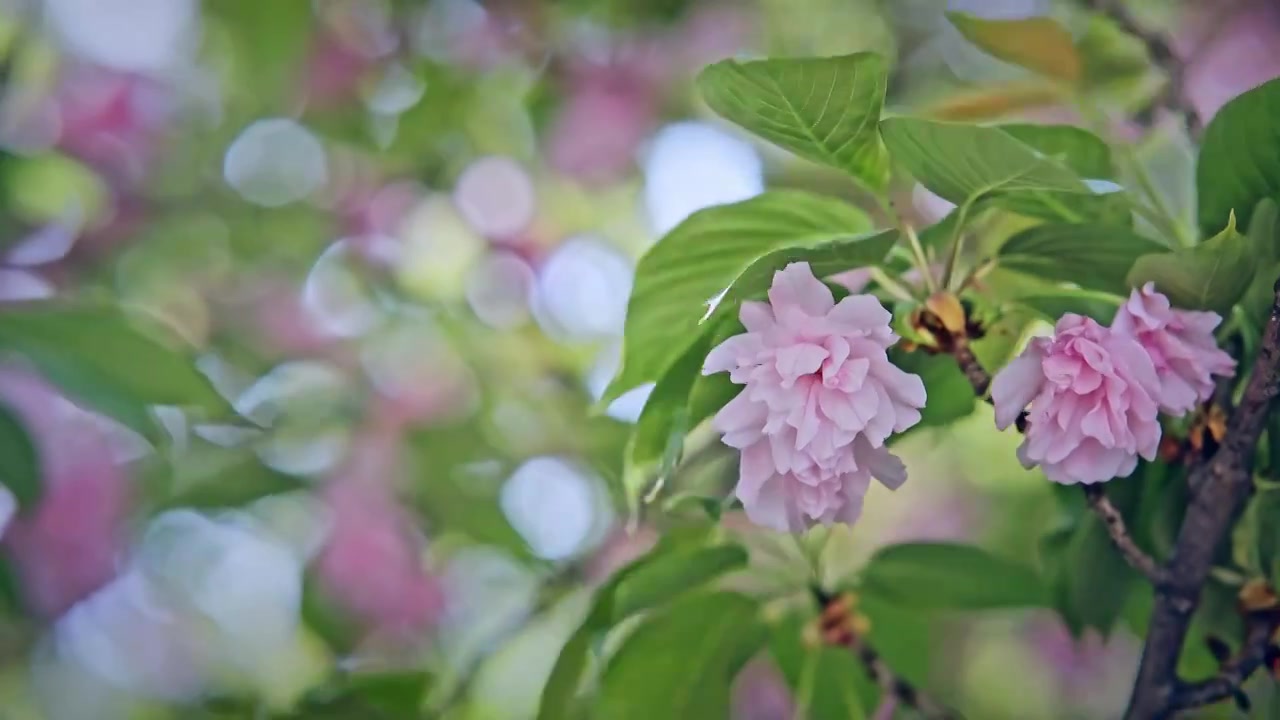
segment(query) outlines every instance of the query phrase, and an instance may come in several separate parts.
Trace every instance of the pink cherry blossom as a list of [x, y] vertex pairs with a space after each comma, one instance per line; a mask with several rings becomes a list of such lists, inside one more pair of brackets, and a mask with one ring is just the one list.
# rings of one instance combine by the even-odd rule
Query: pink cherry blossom
[[872, 476], [894, 489], [907, 479], [904, 464], [884, 446], [890, 435], [916, 425], [927, 396], [920, 377], [904, 372], [889, 361], [886, 350], [898, 340], [888, 327], [892, 315], [871, 295], [852, 295], [835, 304], [831, 291], [815, 277], [807, 263], [792, 263], [774, 275], [768, 302], [743, 302], [739, 316], [748, 332], [730, 338], [708, 353], [703, 374], [728, 371], [733, 382], [746, 387], [715, 416], [714, 425], [727, 445], [742, 450], [737, 494], [752, 522], [781, 530], [799, 530], [816, 522], [855, 521]]
[[1172, 309], [1168, 298], [1154, 289], [1154, 283], [1147, 283], [1140, 289], [1135, 289], [1128, 300], [1119, 310], [1112, 324], [1114, 331], [1134, 338], [1144, 347], [1154, 364], [1160, 383], [1160, 394], [1156, 399], [1162, 411], [1172, 415], [1182, 415], [1210, 397], [1214, 390], [1213, 375], [1230, 376], [1235, 372], [1235, 359], [1217, 347], [1213, 332], [1222, 319], [1217, 313]]
[[113, 578], [125, 541], [131, 494], [126, 470], [116, 462], [109, 440], [90, 415], [73, 406], [52, 387], [31, 373], [7, 367], [0, 371], [0, 398], [20, 417], [40, 453], [43, 491], [38, 503], [11, 522], [3, 537], [20, 574], [27, 601], [37, 613], [53, 618]]
[[1034, 338], [1026, 350], [995, 376], [992, 387], [996, 424], [1001, 430], [1010, 426], [1029, 403], [1028, 428], [1017, 455], [1025, 467], [1040, 465], [1049, 479], [1064, 484], [1101, 482], [1133, 473], [1139, 456], [1154, 459], [1162, 430], [1157, 419], [1160, 384], [1153, 361], [1136, 339], [1100, 326], [1095, 320], [1068, 313], [1058, 321], [1053, 338]]
[[325, 590], [369, 632], [390, 637], [410, 638], [431, 627], [443, 609], [443, 595], [438, 579], [427, 570], [422, 557], [425, 544], [413, 524], [411, 516], [396, 500], [391, 483], [399, 463], [399, 434], [372, 427], [356, 440], [354, 452], [336, 476], [329, 481], [321, 494], [332, 513], [332, 529], [317, 561], [317, 573]]

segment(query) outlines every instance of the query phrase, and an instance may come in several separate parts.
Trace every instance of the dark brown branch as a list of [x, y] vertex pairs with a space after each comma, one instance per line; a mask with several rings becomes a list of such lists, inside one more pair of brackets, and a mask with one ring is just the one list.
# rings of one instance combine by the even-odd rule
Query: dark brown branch
[[1252, 471], [1256, 446], [1264, 428], [1272, 402], [1280, 388], [1280, 281], [1277, 285], [1270, 317], [1266, 323], [1255, 364], [1238, 406], [1229, 419], [1225, 436], [1210, 461], [1193, 469], [1189, 484], [1197, 489], [1187, 509], [1171, 556], [1165, 568], [1165, 581], [1157, 589], [1155, 602], [1135, 687], [1125, 716], [1126, 720], [1154, 720], [1168, 717], [1177, 709], [1174, 704], [1180, 685], [1176, 673], [1179, 656], [1202, 588], [1210, 572], [1216, 549], [1231, 527], [1233, 519], [1253, 490]]
[[1265, 667], [1274, 650], [1272, 642], [1278, 623], [1275, 613], [1255, 613], [1248, 618], [1245, 636], [1239, 651], [1223, 665], [1218, 674], [1212, 678], [1199, 682], [1178, 684], [1170, 702], [1172, 711], [1189, 709], [1212, 704], [1231, 698], [1235, 699], [1237, 703], [1247, 705], [1248, 701], [1240, 687], [1256, 671]]
[[1167, 75], [1167, 83], [1148, 105], [1136, 114], [1135, 120], [1144, 127], [1150, 127], [1155, 124], [1157, 111], [1164, 108], [1182, 117], [1190, 134], [1196, 138], [1202, 129], [1202, 123], [1197, 111], [1187, 98], [1184, 90], [1186, 64], [1175, 52], [1168, 38], [1161, 34], [1143, 27], [1125, 6], [1123, 0], [1085, 0], [1085, 4], [1093, 10], [1109, 17], [1125, 32], [1136, 37], [1144, 43], [1153, 63], [1165, 71]]
[[991, 382], [991, 377], [980, 364], [967, 342], [956, 342], [951, 351], [965, 377], [970, 383], [978, 397], [986, 398]]
[[1102, 520], [1113, 543], [1129, 565], [1142, 574], [1154, 585], [1160, 585], [1163, 575], [1155, 559], [1140, 548], [1129, 534], [1122, 513], [1107, 498], [1101, 484], [1082, 485], [1090, 509]]

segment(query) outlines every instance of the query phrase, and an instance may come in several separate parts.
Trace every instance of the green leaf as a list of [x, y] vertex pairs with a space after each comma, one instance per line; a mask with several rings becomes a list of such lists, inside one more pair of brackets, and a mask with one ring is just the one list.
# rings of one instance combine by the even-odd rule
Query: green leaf
[[[838, 200], [797, 191], [772, 191], [736, 204], [707, 208], [692, 215], [655, 244], [639, 262], [626, 317], [622, 369], [604, 393], [604, 403], [637, 386], [659, 380], [703, 333], [702, 320], [732, 314], [737, 308], [722, 298], [710, 314], [707, 307], [717, 298], [724, 297], [760, 257], [784, 248], [813, 247], [843, 240], [847, 268], [878, 262], [873, 252], [865, 251], [854, 238], [870, 229], [870, 221], [861, 210]], [[828, 258], [837, 254], [829, 248], [819, 255]], [[877, 252], [882, 244], [873, 242], [868, 248]], [[735, 290], [735, 297], [746, 296], [745, 290]]]
[[[732, 382], [728, 373], [721, 372], [708, 375], [699, 375], [694, 381], [688, 400], [688, 417], [690, 428], [695, 427], [704, 420], [714, 415], [741, 391], [742, 386]], [[710, 339], [709, 347], [713, 348], [731, 336], [744, 333], [745, 329], [736, 317], [727, 317], [709, 333]]]
[[888, 181], [888, 162], [875, 128], [881, 114], [887, 82], [885, 60], [872, 52], [825, 58], [773, 59], [742, 62], [727, 59], [709, 66], [698, 75], [697, 86], [708, 105], [721, 116], [804, 158], [844, 170], [870, 188], [882, 189]]
[[612, 659], [603, 677], [599, 702], [593, 717], [611, 720], [652, 720], [656, 718], [722, 718], [728, 716], [732, 682], [737, 673], [766, 642], [769, 633], [760, 618], [760, 608], [755, 600], [735, 593], [719, 592], [689, 597], [650, 617], [628, 637]]
[[1038, 575], [1029, 567], [991, 554], [977, 546], [945, 543], [907, 543], [888, 546], [875, 554], [862, 572], [862, 588], [864, 592], [895, 601], [903, 606], [924, 609], [976, 610], [980, 609], [1042, 606], [1045, 601], [1044, 588]]
[[615, 589], [613, 604], [613, 623], [617, 622], [633, 614], [659, 605], [697, 586], [729, 572], [746, 566], [748, 559], [746, 550], [737, 545], [722, 545], [712, 547], [679, 549], [660, 555], [654, 561], [637, 565]]
[[922, 352], [905, 352], [895, 348], [890, 351], [891, 361], [903, 370], [920, 376], [925, 385], [928, 401], [921, 411], [921, 422], [915, 427], [927, 427], [947, 424], [971, 414], [976, 404], [976, 399], [971, 385], [952, 357], [939, 354], [933, 355]]
[[610, 628], [635, 613], [658, 606], [704, 585], [722, 574], [746, 566], [747, 553], [740, 546], [686, 547], [667, 537], [662, 545], [617, 573], [599, 589], [586, 619], [561, 650], [542, 694], [537, 720], [559, 720], [569, 715], [586, 669], [588, 654], [599, 638]]
[[208, 379], [197, 371], [189, 354], [156, 340], [158, 333], [148, 332], [140, 322], [131, 320], [111, 308], [41, 302], [11, 304], [0, 312], [0, 351], [10, 351], [26, 357], [43, 375], [73, 398], [120, 421], [144, 434], [153, 435], [153, 425], [146, 410], [148, 405], [173, 405], [199, 408], [216, 417], [231, 414], [229, 405], [214, 389]]
[[375, 673], [364, 672], [342, 676], [330, 684], [307, 693], [301, 700], [297, 712], [290, 718], [347, 718], [354, 717], [377, 718], [404, 718], [420, 716], [423, 699], [433, 680], [429, 674], [418, 671]]
[[650, 394], [638, 419], [629, 445], [628, 460], [631, 467], [642, 468], [675, 452], [673, 460], [678, 462], [683, 445], [683, 438], [696, 422], [689, 417], [688, 409], [690, 392], [701, 373], [701, 368], [710, 347], [710, 333], [703, 333], [685, 353], [659, 380]]
[[1259, 491], [1250, 502], [1248, 511], [1252, 516], [1255, 535], [1254, 539], [1258, 568], [1273, 585], [1280, 579], [1280, 489], [1269, 488]]
[[13, 495], [19, 508], [24, 510], [33, 506], [41, 496], [41, 467], [38, 452], [23, 423], [9, 407], [0, 402], [0, 481]]
[[1051, 207], [1071, 197], [1086, 198], [1092, 194], [1088, 186], [1068, 168], [999, 128], [899, 117], [883, 120], [880, 125], [881, 134], [892, 157], [906, 168], [915, 179], [935, 194], [958, 205], [987, 196], [1037, 200]]
[[1205, 236], [1228, 224], [1231, 213], [1236, 214], [1242, 227], [1249, 228], [1252, 211], [1262, 199], [1280, 197], [1280, 77], [1267, 82], [1232, 99], [1220, 109], [1206, 128], [1196, 170], [1196, 183], [1199, 202], [1198, 220]]
[[[1040, 551], [1047, 584], [1055, 607], [1073, 633], [1078, 636], [1085, 628], [1096, 628], [1106, 636], [1124, 611], [1139, 577], [1116, 551], [1101, 520], [1085, 508], [1083, 496], [1073, 487], [1063, 486], [1057, 493], [1061, 502], [1070, 507], [1071, 521], [1042, 538]], [[1108, 496], [1126, 517], [1134, 517], [1134, 496], [1142, 490], [1138, 483], [1111, 483]]]
[[769, 647], [772, 658], [791, 689], [796, 704], [808, 711], [796, 716], [837, 720], [861, 720], [866, 717], [866, 707], [874, 706], [880, 693], [854, 655], [846, 649], [822, 645], [813, 648], [803, 641], [805, 623], [812, 617], [802, 614], [795, 614], [776, 625]]
[[1059, 293], [1030, 295], [1016, 298], [1010, 302], [1032, 309], [1050, 322], [1055, 322], [1065, 314], [1072, 313], [1092, 318], [1104, 326], [1110, 324], [1122, 301], [1120, 297], [1113, 295], [1087, 291], [1063, 290]]
[[1265, 324], [1274, 300], [1274, 285], [1280, 276], [1280, 209], [1275, 201], [1267, 198], [1258, 204], [1251, 217], [1247, 235], [1255, 259], [1256, 271], [1253, 279], [1240, 303], [1250, 320], [1259, 328]]
[[965, 38], [992, 56], [1049, 77], [1071, 84], [1078, 83], [1082, 74], [1082, 60], [1068, 31], [1055, 21], [1046, 17], [1034, 17], [1019, 19], [986, 19], [959, 12], [950, 12], [946, 15]]
[[1012, 136], [1017, 140], [1059, 163], [1083, 178], [1098, 179], [1115, 179], [1115, 169], [1110, 147], [1098, 136], [1079, 127], [1068, 125], [1013, 124], [999, 124], [998, 129]]
[[1050, 280], [1073, 283], [1083, 288], [1126, 294], [1128, 287], [1126, 278], [1135, 261], [1143, 255], [1163, 253], [1167, 248], [1125, 228], [1103, 226], [1096, 224], [1067, 224], [1049, 223], [1032, 227], [1015, 235], [1003, 244], [998, 253], [998, 260], [1003, 267]]
[[1142, 256], [1135, 262], [1128, 276], [1129, 283], [1136, 287], [1148, 281], [1154, 282], [1157, 289], [1168, 296], [1173, 305], [1180, 308], [1210, 310], [1224, 314], [1240, 299], [1250, 284], [1256, 269], [1256, 263], [1249, 240], [1237, 232], [1234, 214], [1229, 214], [1227, 227], [1214, 237], [1195, 247], [1171, 252]]
[[823, 243], [810, 247], [789, 247], [774, 251], [759, 258], [741, 273], [715, 307], [737, 308], [742, 301], [765, 293], [771, 285], [775, 273], [793, 262], [808, 262], [814, 275], [820, 279], [861, 266], [879, 264], [898, 241], [899, 234], [897, 230], [887, 230], [871, 234], [862, 234], [855, 237]]

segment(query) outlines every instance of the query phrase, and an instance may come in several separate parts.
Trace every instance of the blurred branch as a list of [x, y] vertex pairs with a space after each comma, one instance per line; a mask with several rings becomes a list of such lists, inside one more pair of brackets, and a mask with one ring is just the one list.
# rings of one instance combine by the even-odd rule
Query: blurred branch
[[892, 698], [896, 706], [911, 708], [927, 720], [960, 720], [961, 716], [938, 703], [895, 672], [874, 649], [863, 641], [869, 626], [867, 619], [856, 612], [856, 597], [849, 593], [833, 596], [815, 586], [813, 592], [821, 608], [818, 624], [819, 637], [823, 644], [849, 648], [864, 667], [868, 675], [881, 689], [882, 699]]
[[1143, 42], [1154, 64], [1164, 70], [1168, 77], [1166, 85], [1152, 100], [1149, 105], [1138, 112], [1134, 118], [1141, 126], [1149, 128], [1155, 123], [1157, 111], [1164, 108], [1182, 117], [1191, 136], [1197, 138], [1203, 126], [1197, 111], [1185, 96], [1184, 88], [1186, 69], [1186, 63], [1175, 53], [1170, 40], [1160, 33], [1143, 27], [1125, 6], [1122, 0], [1085, 0], [1085, 5], [1094, 11], [1106, 15], [1124, 31], [1136, 37]]
[[1106, 496], [1100, 484], [1082, 485], [1089, 508], [1102, 520], [1113, 543], [1129, 565], [1142, 574], [1154, 585], [1159, 585], [1164, 576], [1155, 559], [1139, 547], [1128, 531], [1122, 514]]
[[[1276, 283], [1271, 314], [1265, 328], [1255, 363], [1237, 409], [1231, 414], [1223, 440], [1209, 462], [1195, 467], [1189, 480], [1196, 491], [1187, 509], [1172, 555], [1164, 568], [1165, 582], [1158, 586], [1147, 637], [1135, 687], [1125, 716], [1126, 720], [1151, 720], [1168, 717], [1181, 706], [1176, 705], [1202, 696], [1193, 692], [1180, 699], [1181, 684], [1176, 674], [1179, 657], [1202, 587], [1210, 572], [1216, 548], [1230, 530], [1235, 516], [1253, 491], [1252, 471], [1256, 447], [1267, 419], [1272, 401], [1280, 390], [1280, 281]], [[1232, 673], [1251, 671], [1253, 663], [1240, 662]], [[1207, 697], [1220, 686], [1199, 689]]]

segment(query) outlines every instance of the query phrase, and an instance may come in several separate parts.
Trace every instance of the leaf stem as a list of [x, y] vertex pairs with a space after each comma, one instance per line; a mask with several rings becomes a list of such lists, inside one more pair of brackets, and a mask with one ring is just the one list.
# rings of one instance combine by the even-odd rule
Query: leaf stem
[[949, 243], [949, 251], [942, 275], [944, 286], [949, 289], [953, 288], [954, 275], [964, 237], [963, 231], [967, 216], [973, 201], [972, 197], [965, 200], [958, 209], [955, 223]]
[[926, 254], [913, 227], [898, 213], [894, 202], [891, 200], [881, 206], [891, 217], [902, 234], [907, 240], [908, 247], [911, 251], [917, 267], [921, 273], [926, 287], [931, 294], [938, 291], [937, 282], [930, 267]]

